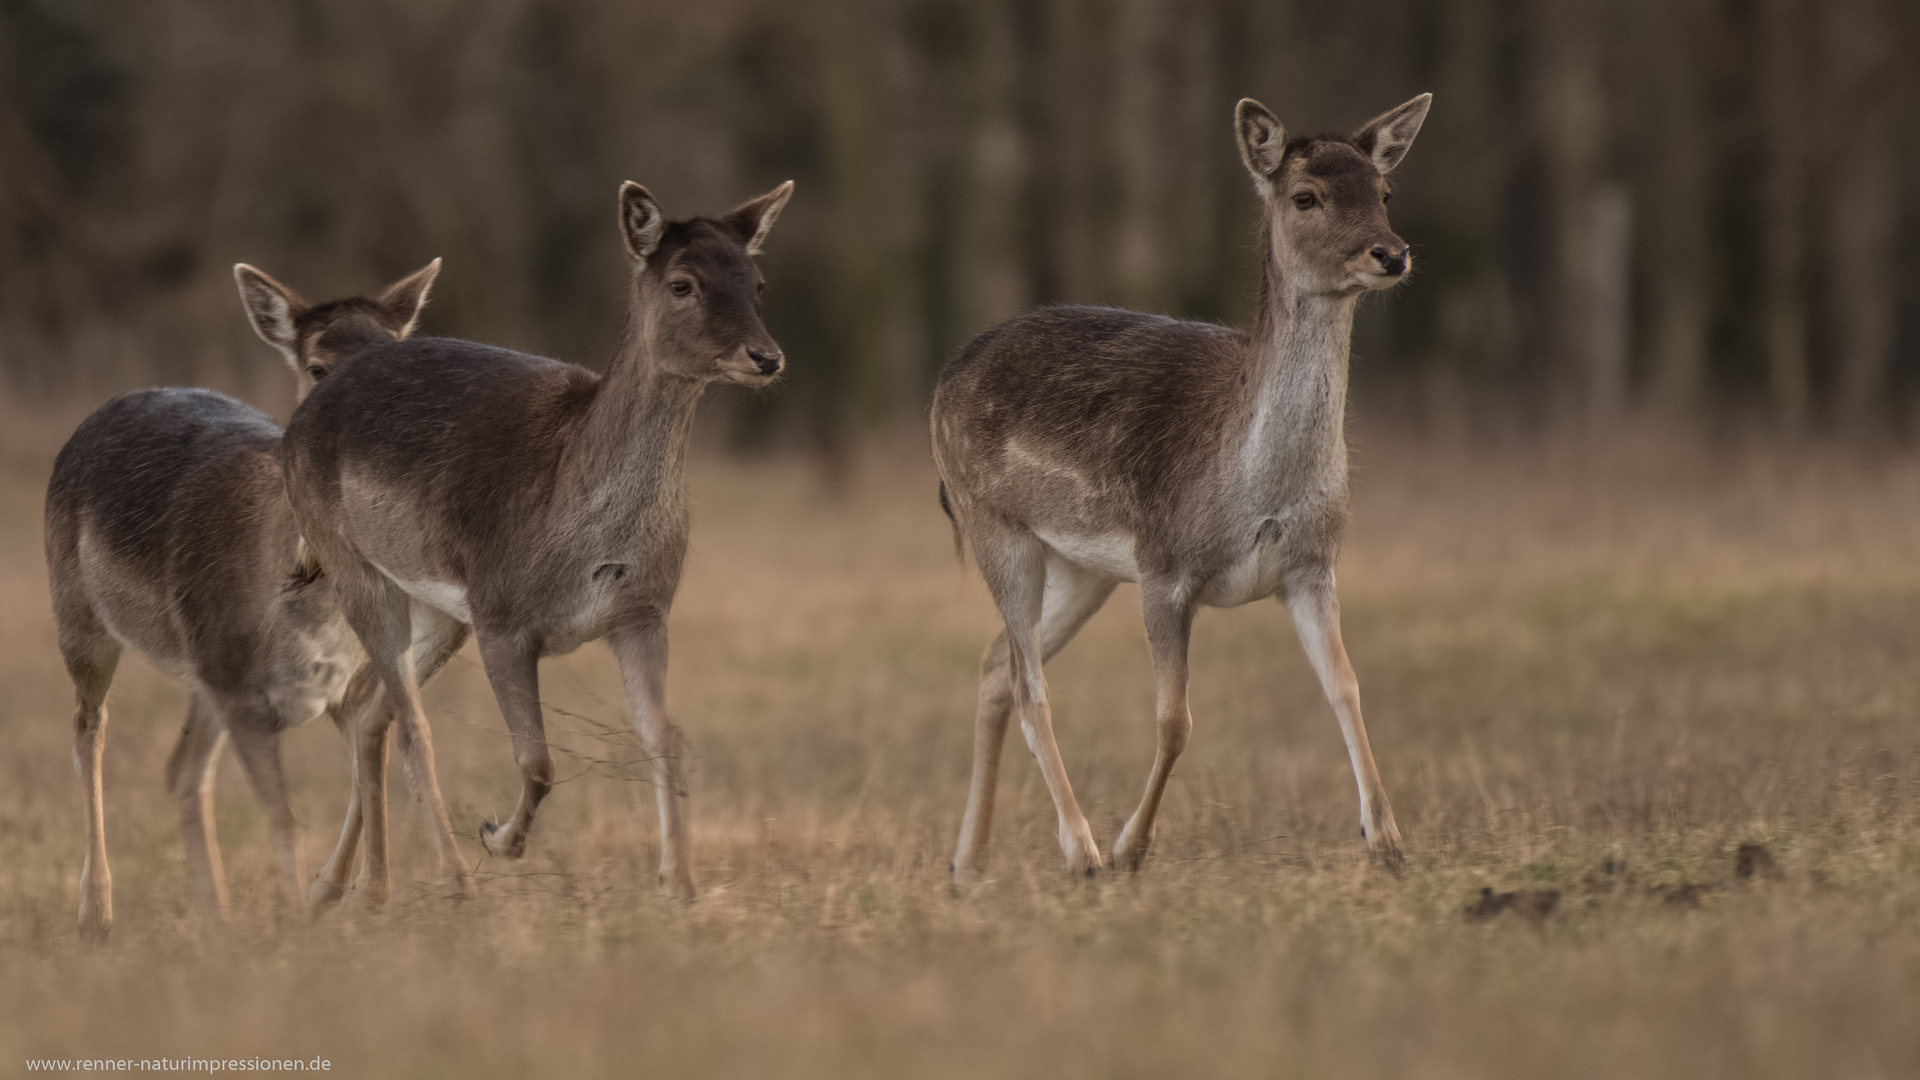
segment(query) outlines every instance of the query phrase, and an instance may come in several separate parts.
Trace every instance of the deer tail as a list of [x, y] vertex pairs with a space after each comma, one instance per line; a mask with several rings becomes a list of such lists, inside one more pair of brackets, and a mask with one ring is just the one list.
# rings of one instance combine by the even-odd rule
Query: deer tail
[[965, 556], [964, 534], [951, 503], [946, 485], [943, 479], [939, 485], [939, 503], [942, 510], [949, 519], [952, 529], [956, 558], [964, 568]]

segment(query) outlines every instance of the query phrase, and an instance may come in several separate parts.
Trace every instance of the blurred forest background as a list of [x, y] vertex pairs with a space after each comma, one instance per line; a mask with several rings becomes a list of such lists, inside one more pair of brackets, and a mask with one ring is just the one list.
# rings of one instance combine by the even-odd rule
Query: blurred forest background
[[691, 6], [646, 0], [337, 0], [207, 5], [203, 0], [0, 0], [0, 378], [17, 408], [83, 400], [153, 382], [212, 384], [270, 405], [291, 401], [284, 376], [245, 326], [228, 269], [254, 262], [314, 299], [367, 290], [438, 255], [448, 260], [426, 327], [597, 365], [619, 331], [625, 279], [613, 212], [621, 179], [647, 182], [674, 216], [716, 212], [791, 177], [799, 187], [767, 254], [769, 326], [794, 358], [784, 388], [762, 396], [717, 394], [711, 433], [736, 445], [845, 449], [871, 431], [920, 423], [934, 373], [959, 345], [994, 322], [1040, 302], [1097, 302], [1240, 322], [1256, 296], [1255, 203], [1230, 139], [1233, 101], [1257, 96], [1295, 132], [1348, 129], [1424, 90], [1437, 94], [1431, 119], [1397, 179], [1394, 224], [1416, 249], [1415, 280], [1363, 306], [1353, 376], [1365, 410], [1425, 430], [1618, 432], [1645, 418], [1692, 431], [1884, 438], [1909, 435], [1920, 403], [1920, 280], [1902, 261], [1920, 246], [1919, 5], [1899, 0], [997, 0], [708, 0]]

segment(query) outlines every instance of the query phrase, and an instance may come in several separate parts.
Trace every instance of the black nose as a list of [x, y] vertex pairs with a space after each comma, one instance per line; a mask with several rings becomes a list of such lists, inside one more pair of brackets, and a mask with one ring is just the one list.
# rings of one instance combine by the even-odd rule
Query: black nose
[[749, 347], [747, 351], [749, 356], [755, 363], [760, 373], [764, 375], [772, 375], [779, 370], [783, 353], [777, 348], [763, 349], [755, 347]]
[[1406, 268], [1406, 256], [1404, 252], [1394, 253], [1384, 246], [1376, 246], [1370, 251], [1370, 255], [1376, 259], [1383, 273], [1392, 276], [1396, 276], [1404, 272]]

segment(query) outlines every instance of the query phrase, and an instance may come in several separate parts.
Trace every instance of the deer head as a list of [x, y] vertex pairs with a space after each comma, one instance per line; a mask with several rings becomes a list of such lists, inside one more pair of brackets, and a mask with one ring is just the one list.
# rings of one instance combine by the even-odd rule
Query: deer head
[[1390, 228], [1386, 206], [1392, 194], [1385, 177], [1403, 160], [1431, 105], [1431, 94], [1423, 94], [1365, 124], [1350, 136], [1288, 137], [1274, 114], [1253, 99], [1242, 99], [1236, 108], [1236, 134], [1243, 161], [1253, 178], [1271, 229], [1273, 253], [1284, 275], [1314, 292], [1341, 294], [1389, 288], [1403, 280], [1412, 263], [1406, 243]]
[[627, 181], [620, 194], [622, 232], [633, 267], [633, 286], [639, 332], [652, 338], [650, 354], [669, 372], [693, 380], [765, 385], [782, 371], [784, 354], [762, 324], [759, 297], [765, 282], [754, 260], [794, 188], [791, 180], [719, 217], [668, 222], [646, 187]]
[[298, 399], [303, 400], [317, 382], [335, 366], [338, 348], [354, 339], [375, 336], [393, 340], [405, 339], [413, 332], [442, 262], [437, 258], [423, 268], [393, 283], [374, 298], [356, 297], [310, 306], [291, 289], [244, 262], [234, 267], [234, 274], [247, 315], [260, 338], [279, 352], [295, 372]]

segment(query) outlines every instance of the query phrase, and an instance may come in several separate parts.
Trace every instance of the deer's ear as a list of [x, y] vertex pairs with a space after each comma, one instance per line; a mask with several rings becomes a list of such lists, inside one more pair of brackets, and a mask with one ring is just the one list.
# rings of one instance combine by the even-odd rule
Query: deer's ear
[[644, 186], [628, 180], [620, 190], [620, 211], [623, 240], [631, 257], [643, 266], [657, 249], [665, 227], [664, 215], [654, 198]]
[[442, 259], [436, 258], [424, 267], [390, 285], [377, 299], [381, 314], [381, 320], [398, 339], [406, 339], [417, 327], [420, 314], [428, 299], [430, 290], [441, 268]]
[[1267, 108], [1251, 98], [1243, 98], [1235, 108], [1236, 139], [1244, 164], [1262, 190], [1269, 186], [1280, 167], [1284, 154], [1286, 137], [1283, 125]]
[[766, 237], [792, 194], [794, 183], [790, 179], [763, 195], [748, 201], [731, 211], [723, 220], [728, 227], [740, 240], [746, 248], [748, 254], [754, 256], [761, 254]]
[[258, 336], [293, 362], [296, 337], [295, 319], [307, 310], [307, 305], [295, 292], [252, 266], [242, 263], [234, 266], [234, 275], [245, 310]]
[[1424, 93], [1374, 119], [1356, 131], [1351, 138], [1354, 144], [1369, 155], [1379, 174], [1386, 175], [1401, 162], [1423, 123], [1432, 102], [1432, 93]]

